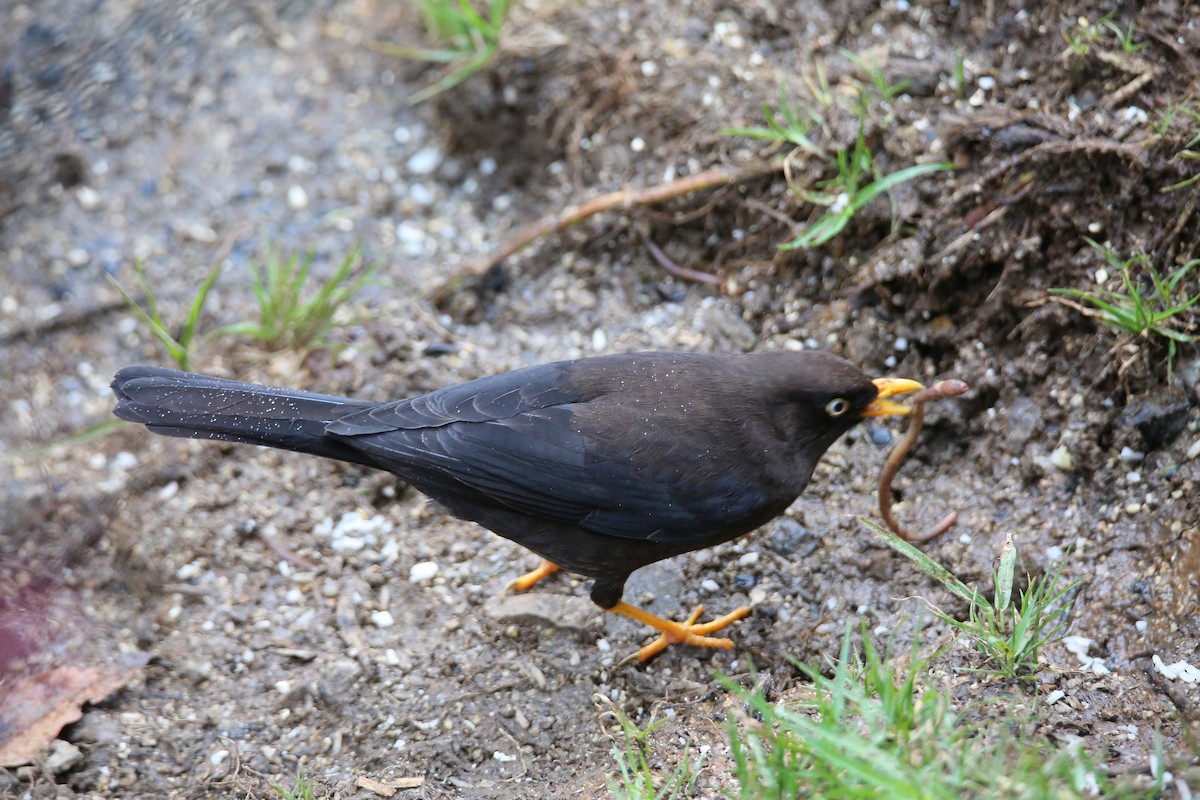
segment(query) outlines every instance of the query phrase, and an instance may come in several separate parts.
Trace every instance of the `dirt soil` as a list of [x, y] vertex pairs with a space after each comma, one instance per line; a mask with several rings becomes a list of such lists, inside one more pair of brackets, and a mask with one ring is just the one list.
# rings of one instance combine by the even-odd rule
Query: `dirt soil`
[[[1115, 16], [1146, 48], [1126, 54], [1106, 28], [1086, 55], [1070, 54], [1065, 36], [1114, 9], [1109, 3], [755, 2], [519, 2], [496, 63], [458, 88], [414, 109], [405, 98], [436, 74], [378, 51], [373, 42], [420, 42], [419, 21], [410, 7], [378, 0], [200, 0], [188, 2], [45, 0], [0, 5], [0, 361], [3, 611], [54, 641], [60, 664], [148, 664], [59, 736], [67, 743], [28, 767], [0, 770], [2, 797], [269, 797], [302, 766], [321, 796], [376, 798], [358, 779], [420, 784], [397, 797], [606, 797], [617, 705], [638, 722], [666, 720], [651, 741], [656, 765], [706, 751], [697, 793], [713, 797], [729, 782], [725, 717], [731, 702], [713, 674], [763, 682], [782, 699], [803, 682], [787, 657], [820, 664], [859, 620], [905, 653], [926, 598], [957, 609], [943, 590], [872, 537], [854, 517], [872, 513], [885, 436], [863, 428], [836, 444], [790, 512], [747, 539], [640, 570], [625, 597], [674, 618], [701, 601], [712, 614], [752, 604], [730, 654], [675, 647], [645, 667], [615, 668], [646, 631], [591, 606], [583, 581], [557, 575], [532, 595], [503, 596], [505, 584], [537, 561], [520, 547], [442, 513], [386, 475], [293, 454], [155, 437], [132, 425], [92, 432], [111, 417], [110, 376], [126, 364], [170, 361], [119, 301], [107, 276], [134, 288], [139, 259], [168, 319], [178, 321], [210, 265], [228, 257], [204, 316], [206, 330], [254, 316], [248, 264], [270, 246], [313, 253], [323, 275], [357, 242], [390, 282], [364, 298], [373, 315], [338, 332], [342, 346], [299, 357], [226, 336], [202, 344], [196, 370], [383, 401], [535, 362], [644, 348], [732, 352], [815, 346], [844, 354], [872, 375], [964, 378], [973, 391], [936, 408], [896, 488], [899, 516], [919, 528], [959, 508], [959, 526], [924, 549], [968, 583], [986, 587], [1005, 535], [1015, 536], [1028, 575], [1064, 560], [1067, 577], [1086, 577], [1070, 626], [1109, 673], [1055, 644], [1037, 681], [1008, 691], [1051, 710], [1044, 731], [1060, 742], [1078, 738], [1115, 773], [1146, 773], [1156, 730], [1171, 756], [1188, 756], [1181, 729], [1196, 716], [1200, 688], [1154, 666], [1200, 662], [1200, 357], [1183, 345], [1169, 380], [1162, 343], [1122, 338], [1047, 295], [1051, 287], [1095, 287], [1103, 263], [1084, 236], [1170, 269], [1200, 255], [1197, 188], [1163, 191], [1197, 171], [1179, 155], [1197, 128], [1186, 114], [1155, 130], [1170, 105], [1200, 94], [1200, 27], [1188, 3], [1117, 3]], [[843, 234], [815, 251], [777, 250], [813, 210], [790, 191], [781, 172], [659, 205], [606, 214], [554, 236], [432, 303], [428, 296], [534, 219], [608, 191], [647, 188], [715, 166], [739, 167], [785, 154], [721, 129], [758, 124], [783, 87], [808, 104], [822, 70], [832, 94], [849, 97], [868, 81], [842, 47], [912, 84], [891, 102], [873, 96], [866, 133], [882, 172], [939, 159], [957, 168], [905, 184], [861, 210]], [[938, 661], [962, 705], [997, 688], [958, 667], [979, 665], [967, 646], [952, 646]], [[715, 284], [672, 277], [650, 256], [649, 239], [681, 266], [718, 276]], [[854, 142], [852, 118], [830, 111], [827, 145]], [[793, 180], [829, 178], [828, 168], [802, 155], [792, 161]], [[946, 628], [926, 623], [928, 650], [950, 641]]]

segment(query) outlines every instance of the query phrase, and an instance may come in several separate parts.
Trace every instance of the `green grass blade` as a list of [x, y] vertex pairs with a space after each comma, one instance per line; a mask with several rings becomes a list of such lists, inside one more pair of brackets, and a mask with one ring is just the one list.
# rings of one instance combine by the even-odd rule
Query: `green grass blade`
[[1190, 343], [1196, 340], [1196, 336], [1162, 325], [1154, 325], [1151, 328], [1155, 333], [1176, 342], [1185, 343]]
[[188, 349], [197, 331], [201, 314], [209, 293], [215, 284], [222, 270], [222, 264], [219, 260], [210, 270], [194, 297], [190, 305], [188, 314], [179, 339], [182, 346]]
[[933, 162], [907, 167], [877, 179], [867, 186], [854, 197], [851, 205], [854, 211], [858, 211], [877, 196], [900, 184], [928, 174], [942, 171], [953, 170], [955, 166], [948, 162]]
[[[122, 297], [128, 307], [144, 324], [167, 351], [169, 356], [181, 370], [187, 370], [191, 367], [189, 353], [162, 323], [160, 319], [145, 310], [127, 293], [119, 282], [111, 275], [106, 275], [109, 281]], [[147, 289], [147, 303], [153, 307], [153, 293]]]
[[999, 567], [996, 574], [995, 598], [994, 607], [999, 610], [1008, 609], [1011, 603], [1011, 598], [1017, 553], [1011, 533], [1009, 533], [1002, 548]]
[[374, 44], [374, 48], [382, 53], [406, 60], [436, 63], [450, 63], [464, 58], [466, 54], [463, 50], [445, 48], [441, 49], [435, 49], [403, 46], [391, 43], [382, 42]]
[[883, 543], [915, 562], [920, 569], [958, 597], [970, 603], [978, 603], [986, 607], [991, 606], [979, 593], [968, 587], [946, 569], [913, 545], [887, 530], [868, 518], [859, 517], [860, 521]]
[[778, 249], [785, 251], [797, 249], [804, 249], [821, 246], [837, 236], [848, 224], [850, 217], [844, 214], [831, 214], [827, 213], [790, 241], [777, 245]]

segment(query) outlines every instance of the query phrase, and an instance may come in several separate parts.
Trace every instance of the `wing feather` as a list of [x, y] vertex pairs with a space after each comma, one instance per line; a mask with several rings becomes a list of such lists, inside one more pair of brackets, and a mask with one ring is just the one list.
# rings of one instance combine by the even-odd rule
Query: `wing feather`
[[[636, 461], [582, 429], [575, 415], [581, 405], [598, 399], [568, 389], [560, 364], [548, 364], [478, 380], [351, 414], [330, 424], [327, 430], [387, 469], [403, 475], [446, 504], [463, 503], [463, 491], [471, 493], [470, 502], [490, 504], [611, 536], [671, 543], [737, 526], [764, 503], [764, 497], [726, 480], [720, 469], [707, 469], [701, 478], [689, 469], [690, 483], [679, 470], [681, 440], [686, 462], [688, 429], [650, 439], [671, 442], [670, 452], [640, 452]], [[629, 412], [628, 423], [635, 426], [643, 418]]]

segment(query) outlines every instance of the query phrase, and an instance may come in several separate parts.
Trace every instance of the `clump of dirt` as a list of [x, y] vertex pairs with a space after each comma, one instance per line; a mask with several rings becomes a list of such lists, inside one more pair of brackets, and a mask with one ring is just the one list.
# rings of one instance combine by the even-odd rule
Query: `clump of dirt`
[[[560, 575], [514, 603], [497, 601], [506, 582], [535, 563], [522, 549], [429, 507], [419, 494], [359, 467], [234, 446], [156, 438], [130, 428], [87, 435], [111, 413], [110, 375], [128, 363], [166, 359], [108, 286], [108, 274], [132, 286], [135, 258], [175, 321], [224, 245], [230, 258], [202, 319], [207, 330], [254, 315], [248, 265], [266, 242], [315, 253], [315, 270], [326, 276], [355, 241], [392, 281], [367, 299], [375, 316], [343, 333], [345, 348], [297, 358], [221, 337], [196, 354], [198, 370], [373, 399], [390, 399], [534, 362], [637, 349], [736, 351], [815, 347], [841, 352], [874, 374], [964, 378], [973, 392], [932, 408], [920, 444], [895, 483], [897, 513], [917, 530], [958, 508], [959, 526], [925, 549], [968, 583], [985, 586], [1005, 535], [1016, 536], [1024, 571], [1034, 575], [1065, 559], [1066, 577], [1086, 576], [1071, 626], [1113, 673], [1098, 675], [1062, 646], [1052, 647], [1029, 702], [1060, 692], [1047, 732], [1079, 738], [1114, 771], [1145, 769], [1157, 730], [1178, 754], [1200, 690], [1156, 666], [1196, 661], [1196, 540], [1200, 522], [1200, 354], [1182, 341], [1168, 380], [1165, 342], [1119, 336], [1047, 294], [1054, 287], [1121, 290], [1121, 279], [1084, 237], [1169, 271], [1200, 256], [1195, 187], [1170, 188], [1194, 175], [1195, 118], [1179, 108], [1200, 93], [1197, 30], [1179, 5], [1119, 6], [1143, 47], [1125, 53], [1096, 3], [890, 3], [521, 5], [504, 51], [488, 69], [422, 107], [404, 102], [426, 74], [370, 46], [412, 35], [413, 15], [376, 1], [211, 3], [168, 11], [143, 1], [93, 10], [76, 0], [53, 0], [0, 10], [0, 226], [8, 280], [0, 290], [0, 400], [10, 417], [0, 443], [3, 553], [53, 564], [115, 650], [153, 654], [139, 678], [62, 733], [84, 756], [58, 773], [43, 765], [0, 773], [0, 793], [53, 796], [269, 796], [301, 766], [327, 794], [372, 797], [357, 779], [420, 784], [405, 797], [548, 797], [603, 793], [618, 706], [636, 720], [667, 719], [652, 740], [663, 763], [682, 754], [681, 739], [709, 751], [697, 785], [702, 796], [729, 784], [725, 694], [713, 672], [766, 682], [785, 700], [801, 681], [787, 657], [820, 664], [850, 623], [910, 636], [924, 598], [953, 607], [924, 575], [870, 538], [852, 515], [871, 514], [882, 451], [864, 429], [836, 444], [790, 512], [747, 539], [642, 569], [625, 597], [671, 618], [702, 601], [717, 615], [745, 603], [756, 612], [734, 629], [732, 654], [674, 648], [645, 668], [615, 668], [646, 631], [593, 609], [579, 580]], [[857, 95], [871, 81], [849, 51], [905, 91], [872, 101], [862, 132], [882, 173], [930, 159], [954, 164], [867, 204], [826, 247], [778, 250], [813, 214], [779, 169], [737, 185], [599, 216], [546, 238], [484, 278], [453, 285], [440, 307], [425, 302], [527, 223], [609, 191], [653, 187], [716, 165], [742, 166], [783, 158], [785, 151], [722, 130], [763, 124], [762, 105]], [[851, 146], [857, 117], [833, 104], [823, 146]], [[829, 165], [801, 152], [788, 161], [793, 184], [831, 178]], [[713, 282], [669, 274], [645, 242]], [[952, 690], [962, 703], [997, 689], [966, 676]], [[965, 648], [946, 653], [946, 670], [975, 665]], [[922, 635], [931, 651], [949, 632], [929, 624]], [[1196, 309], [1179, 318], [1196, 333]]]

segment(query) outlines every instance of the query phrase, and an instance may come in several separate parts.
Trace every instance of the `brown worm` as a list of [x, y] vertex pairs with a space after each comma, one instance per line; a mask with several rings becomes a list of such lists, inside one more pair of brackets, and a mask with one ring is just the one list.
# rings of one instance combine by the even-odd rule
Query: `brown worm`
[[896, 519], [891, 510], [891, 488], [893, 480], [901, 465], [918, 438], [923, 424], [925, 403], [961, 395], [969, 389], [965, 382], [953, 379], [939, 381], [932, 386], [913, 395], [908, 400], [913, 406], [907, 429], [886, 460], [880, 474], [878, 491], [880, 514], [891, 530], [907, 541], [917, 543], [925, 542], [937, 537], [953, 526], [958, 517], [958, 511], [951, 512], [937, 525], [923, 534], [912, 534], [905, 530]]

